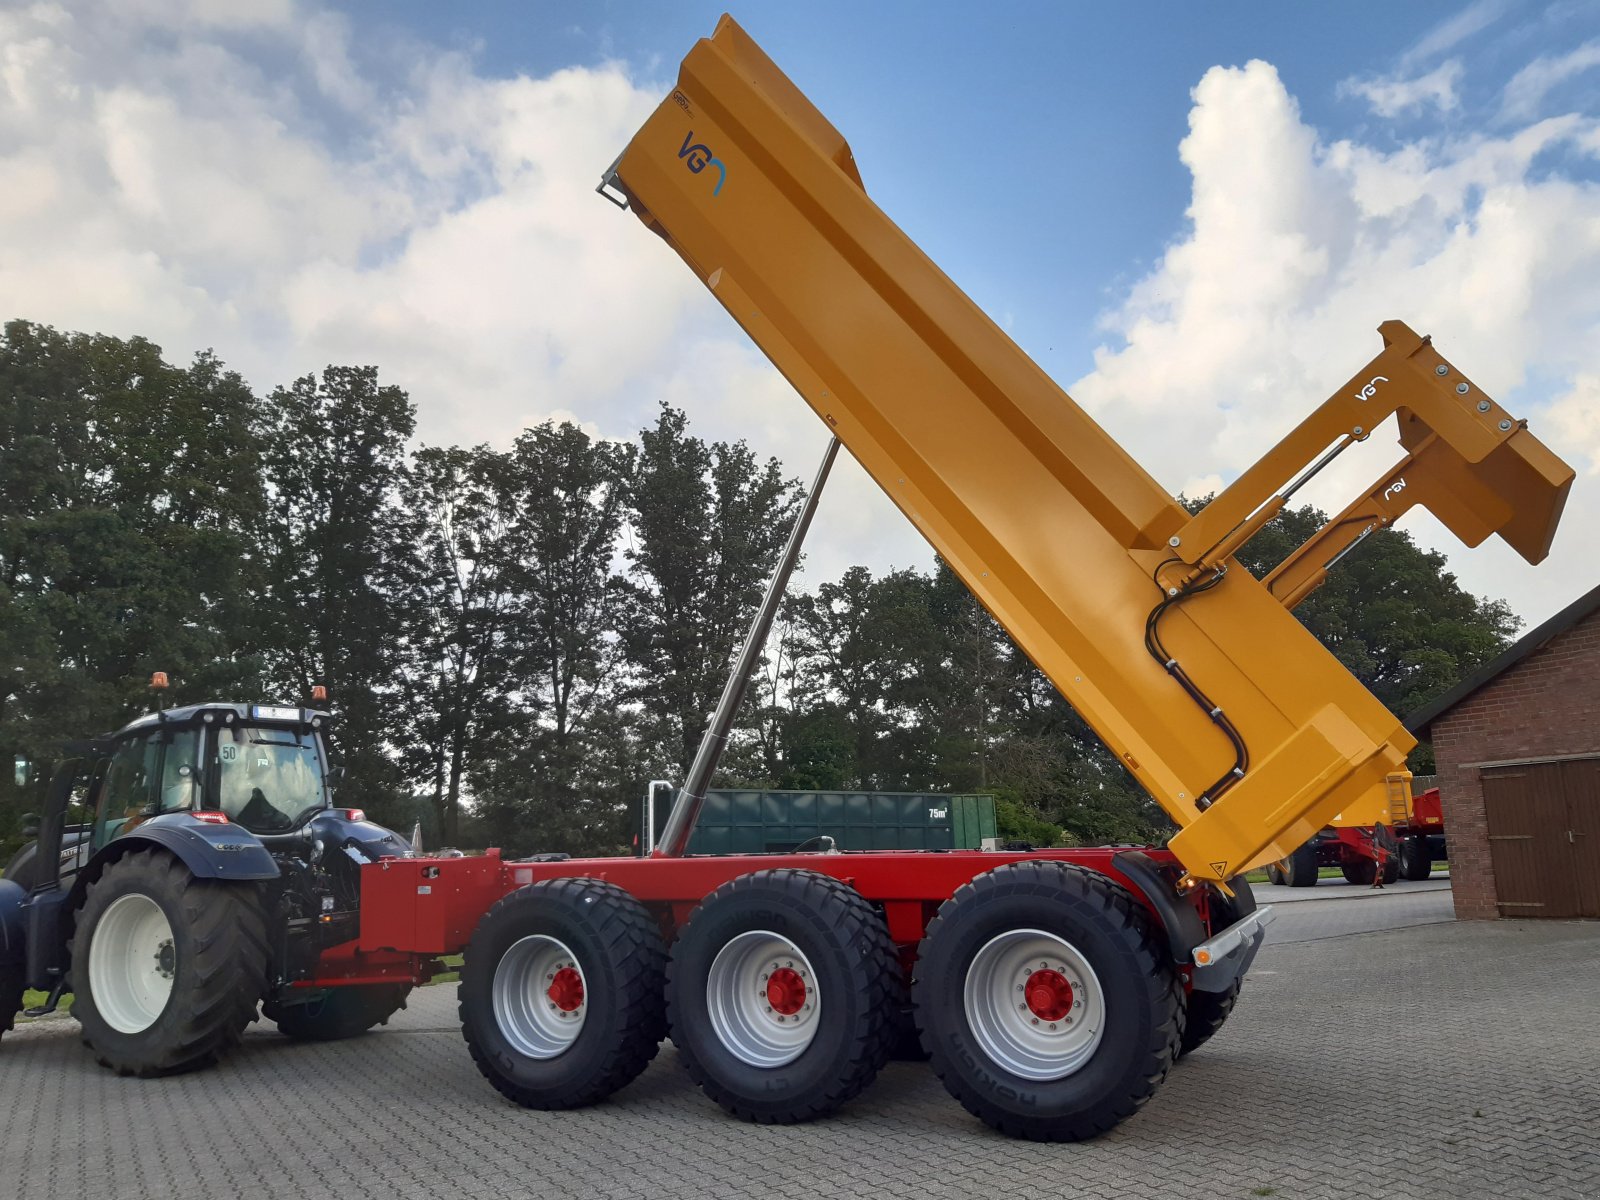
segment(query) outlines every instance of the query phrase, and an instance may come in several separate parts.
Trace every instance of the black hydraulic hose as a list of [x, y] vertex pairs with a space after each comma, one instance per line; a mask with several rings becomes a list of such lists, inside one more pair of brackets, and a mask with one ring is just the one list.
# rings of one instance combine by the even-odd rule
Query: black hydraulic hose
[[[1159, 636], [1159, 622], [1168, 610], [1220, 584], [1227, 571], [1226, 566], [1219, 566], [1206, 578], [1188, 583], [1164, 596], [1147, 617], [1145, 631], [1145, 648], [1180, 685], [1186, 693], [1219, 728], [1229, 740], [1234, 752], [1234, 765], [1196, 797], [1196, 806], [1202, 811], [1206, 810], [1244, 776], [1249, 766], [1248, 748], [1237, 728], [1218, 706], [1204, 693], [1165, 647]], [[1162, 567], [1181, 560], [1173, 558], [1159, 564], [1154, 573], [1159, 587], [1159, 574]]]

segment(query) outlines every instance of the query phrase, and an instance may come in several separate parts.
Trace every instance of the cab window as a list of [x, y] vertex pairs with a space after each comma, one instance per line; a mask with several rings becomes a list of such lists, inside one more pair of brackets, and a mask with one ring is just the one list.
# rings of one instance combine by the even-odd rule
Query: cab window
[[103, 783], [93, 833], [93, 844], [96, 850], [155, 811], [157, 771], [162, 747], [159, 733], [122, 742], [112, 754]]
[[165, 747], [161, 770], [161, 784], [158, 799], [158, 812], [186, 811], [199, 807], [200, 783], [199, 763], [201, 730], [197, 728], [174, 732]]

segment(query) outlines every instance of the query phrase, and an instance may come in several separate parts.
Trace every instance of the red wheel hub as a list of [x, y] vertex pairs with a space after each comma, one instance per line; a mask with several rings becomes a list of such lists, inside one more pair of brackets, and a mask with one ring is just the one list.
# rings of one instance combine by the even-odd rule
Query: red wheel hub
[[566, 966], [555, 972], [547, 991], [548, 998], [563, 1012], [574, 1012], [584, 1003], [584, 990], [582, 977], [574, 967]]
[[1073, 1006], [1073, 990], [1068, 980], [1060, 973], [1052, 969], [1035, 970], [1027, 981], [1025, 987], [1025, 997], [1029, 1010], [1039, 1019], [1054, 1022], [1059, 1021], [1066, 1016]]
[[783, 967], [773, 971], [768, 979], [766, 991], [768, 1003], [773, 1010], [782, 1016], [792, 1016], [800, 1011], [806, 1000], [807, 988], [801, 976], [793, 968]]

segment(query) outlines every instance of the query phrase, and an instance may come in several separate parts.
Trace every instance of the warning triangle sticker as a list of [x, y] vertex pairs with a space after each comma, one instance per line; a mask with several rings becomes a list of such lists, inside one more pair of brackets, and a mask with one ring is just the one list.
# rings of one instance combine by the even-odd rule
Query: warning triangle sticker
[[1227, 878], [1227, 863], [1224, 859], [1223, 861], [1215, 861], [1210, 864], [1220, 877]]

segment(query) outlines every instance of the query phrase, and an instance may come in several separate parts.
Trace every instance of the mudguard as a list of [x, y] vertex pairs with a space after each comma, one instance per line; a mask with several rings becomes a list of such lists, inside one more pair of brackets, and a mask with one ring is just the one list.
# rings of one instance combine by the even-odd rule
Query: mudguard
[[134, 830], [118, 836], [99, 852], [80, 878], [96, 875], [102, 864], [148, 845], [158, 846], [174, 853], [197, 878], [243, 881], [258, 881], [278, 878], [280, 871], [271, 856], [254, 835], [235, 824], [214, 824], [198, 820], [184, 811], [155, 816], [143, 822]]

